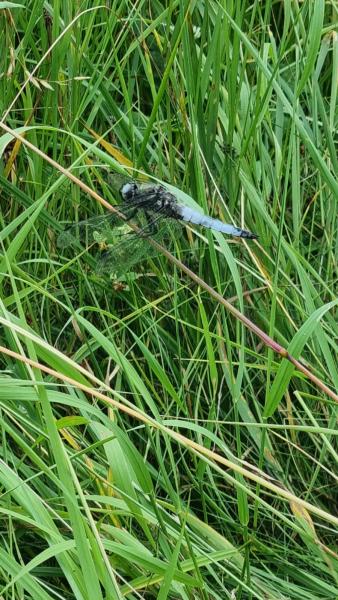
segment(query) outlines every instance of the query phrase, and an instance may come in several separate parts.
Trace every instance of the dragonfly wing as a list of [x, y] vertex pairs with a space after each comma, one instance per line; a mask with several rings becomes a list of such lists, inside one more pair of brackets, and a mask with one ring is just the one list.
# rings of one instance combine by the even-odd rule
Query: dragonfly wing
[[114, 212], [107, 213], [84, 220], [72, 225], [61, 233], [58, 237], [57, 242], [57, 246], [62, 249], [72, 246], [79, 246], [79, 242], [90, 244], [94, 242], [104, 242], [108, 240], [112, 237], [112, 231], [114, 227], [123, 226], [124, 220], [128, 221], [135, 212], [135, 208], [131, 203], [115, 207], [123, 217]]
[[[133, 194], [125, 193], [125, 202], [117, 208], [122, 217], [114, 213], [110, 213], [82, 221], [71, 226], [58, 237], [57, 244], [62, 249], [71, 246], [79, 246], [81, 242], [89, 245], [95, 242], [105, 244], [109, 248], [101, 254], [97, 266], [97, 274], [112, 273], [119, 275], [129, 270], [145, 256], [148, 258], [156, 253], [146, 238], [150, 236], [167, 247], [171, 241], [180, 235], [182, 228], [179, 221], [168, 217], [164, 203], [158, 203], [158, 188], [143, 186], [140, 189], [137, 185]], [[133, 220], [134, 215], [139, 229], [139, 233], [132, 233], [124, 221]]]
[[112, 275], [118, 277], [129, 271], [147, 255], [147, 257], [151, 256], [151, 247], [145, 238], [141, 239], [139, 235], [135, 234], [124, 235], [122, 240], [114, 245], [108, 250], [102, 253], [97, 263], [97, 267], [96, 271], [98, 275]]
[[[111, 274], [118, 277], [131, 270], [137, 264], [146, 259], [153, 258], [157, 255], [156, 249], [150, 244], [148, 239], [151, 238], [169, 249], [173, 242], [178, 239], [182, 232], [182, 227], [178, 221], [168, 218], [164, 219], [162, 214], [154, 214], [148, 221], [146, 225], [137, 233], [129, 233], [122, 236], [121, 240], [113, 245], [109, 250], [104, 252], [98, 261], [97, 268], [98, 275]], [[160, 227], [156, 227], [160, 223]]]

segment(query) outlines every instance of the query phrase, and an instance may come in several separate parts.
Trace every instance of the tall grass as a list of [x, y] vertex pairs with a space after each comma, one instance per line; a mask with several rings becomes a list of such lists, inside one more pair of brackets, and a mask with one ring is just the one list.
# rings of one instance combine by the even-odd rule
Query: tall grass
[[[0, 280], [1, 372], [0, 393], [2, 434], [0, 464], [1, 499], [0, 598], [44, 599], [187, 598], [334, 599], [338, 594], [336, 542], [337, 464], [336, 436], [337, 366], [337, 156], [336, 152], [338, 51], [336, 2], [168, 2], [46, 3], [30, 0], [22, 4], [1, 2], [1, 184]], [[200, 229], [184, 228], [168, 252], [152, 251], [117, 280], [96, 275], [97, 248], [59, 251], [56, 237], [69, 224], [103, 212], [99, 202], [118, 203], [113, 174], [123, 171], [168, 182], [181, 201], [198, 205], [202, 211], [257, 233], [258, 241], [237, 241]]]

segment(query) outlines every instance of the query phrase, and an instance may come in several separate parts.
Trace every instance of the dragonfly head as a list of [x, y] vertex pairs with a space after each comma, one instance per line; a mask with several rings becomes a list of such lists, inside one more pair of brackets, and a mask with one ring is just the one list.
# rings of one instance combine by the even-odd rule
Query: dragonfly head
[[126, 201], [130, 200], [134, 198], [138, 191], [138, 187], [136, 183], [134, 182], [129, 182], [125, 184], [124, 184], [121, 189], [120, 191], [122, 198]]

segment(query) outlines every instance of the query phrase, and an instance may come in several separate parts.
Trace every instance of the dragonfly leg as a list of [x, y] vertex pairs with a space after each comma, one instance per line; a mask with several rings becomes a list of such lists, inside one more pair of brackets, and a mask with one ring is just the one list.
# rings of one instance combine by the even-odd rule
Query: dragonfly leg
[[128, 221], [134, 218], [138, 211], [138, 208], [137, 207], [135, 208], [129, 212], [128, 217], [126, 220]]
[[146, 231], [146, 235], [152, 235], [158, 232], [158, 224], [156, 220], [147, 212], [145, 210], [145, 215], [147, 222]]

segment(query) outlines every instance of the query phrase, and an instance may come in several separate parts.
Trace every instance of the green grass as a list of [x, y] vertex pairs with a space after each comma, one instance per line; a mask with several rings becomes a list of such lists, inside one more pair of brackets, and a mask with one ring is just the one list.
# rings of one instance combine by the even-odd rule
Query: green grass
[[[171, 2], [47, 3], [29, 0], [21, 4], [1, 2], [0, 243], [1, 444], [0, 451], [0, 597], [6, 599], [215, 599], [336, 599], [338, 595], [337, 542], [337, 276], [337, 37], [338, 7], [336, 2]], [[200, 229], [185, 228], [168, 252], [152, 251], [117, 281], [95, 274], [95, 248], [58, 251], [57, 236], [68, 224], [103, 212], [102, 204], [120, 201], [113, 187], [113, 174], [129, 167], [172, 185], [181, 200], [197, 204], [207, 213], [258, 233], [258, 241], [237, 241]]]

